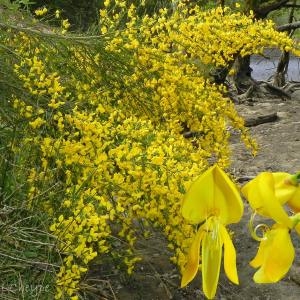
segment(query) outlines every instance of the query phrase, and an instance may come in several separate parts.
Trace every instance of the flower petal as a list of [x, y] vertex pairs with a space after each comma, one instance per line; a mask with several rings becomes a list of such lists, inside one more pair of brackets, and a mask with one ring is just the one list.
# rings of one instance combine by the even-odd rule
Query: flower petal
[[296, 213], [300, 212], [300, 185], [299, 187], [295, 187], [296, 189], [296, 191], [295, 192], [291, 198], [292, 199], [289, 199], [287, 203], [288, 203], [289, 207]]
[[266, 233], [266, 239], [262, 240], [261, 244], [259, 248], [257, 256], [254, 259], [250, 264], [255, 267], [261, 266], [259, 270], [255, 273], [253, 278], [256, 283], [273, 283], [277, 282], [284, 277], [289, 270], [293, 262], [295, 254], [294, 248], [292, 244], [288, 228], [281, 226], [277, 224], [270, 231]]
[[216, 164], [200, 176], [191, 186], [185, 196], [182, 207], [182, 214], [184, 218], [193, 223], [200, 223], [204, 221], [212, 215], [218, 215], [223, 223], [225, 224], [238, 222], [243, 214], [243, 204], [241, 198], [237, 189], [233, 182], [229, 178], [224, 171], [222, 171]]
[[292, 223], [287, 214], [276, 197], [274, 187], [274, 179], [272, 173], [268, 172], [262, 172], [258, 176], [248, 183], [242, 188], [242, 192], [249, 202], [252, 208], [260, 214], [266, 217], [269, 217], [281, 224], [285, 224], [287, 226], [291, 228]]
[[224, 228], [226, 227], [221, 225], [220, 230], [221, 235], [224, 243], [224, 266], [225, 272], [227, 276], [233, 283], [238, 284], [239, 284], [239, 282], [236, 265], [236, 252], [230, 236], [226, 228]]
[[[264, 185], [268, 185], [267, 184], [267, 181], [263, 179], [268, 178], [270, 177], [268, 176], [272, 176], [271, 173], [264, 172], [262, 173], [261, 173], [252, 180], [242, 187], [241, 191], [242, 193], [247, 199], [252, 209], [258, 211], [261, 215], [268, 216], [268, 215], [264, 208], [264, 197], [265, 199], [264, 190]], [[272, 187], [268, 187], [266, 186], [266, 190], [271, 192], [270, 193], [272, 194]], [[275, 199], [275, 195], [273, 190], [274, 197]]]
[[258, 267], [262, 266], [265, 257], [265, 253], [268, 253], [269, 249], [271, 244], [268, 241], [267, 243], [267, 239], [262, 239], [258, 248], [258, 250], [255, 257], [254, 258], [249, 264], [254, 268], [258, 268]]
[[193, 182], [191, 186], [187, 192], [184, 199], [181, 210], [183, 217], [192, 223], [196, 224], [205, 221], [209, 213], [211, 207], [213, 207], [214, 195], [214, 185], [213, 176], [212, 172], [214, 167], [212, 167], [206, 171], [194, 182]]
[[202, 246], [201, 251], [202, 249], [202, 279], [203, 291], [206, 297], [210, 299], [214, 298], [216, 291], [219, 279], [220, 268], [222, 255], [222, 239], [218, 230], [214, 225], [219, 225], [215, 223], [211, 228], [211, 231], [209, 227], [207, 234], [203, 237]]
[[295, 227], [295, 229], [298, 235], [300, 236], [300, 223], [298, 223]]
[[292, 176], [288, 173], [282, 172], [274, 172], [276, 173], [272, 173], [274, 181], [275, 194], [278, 201], [282, 204], [286, 203], [293, 195], [295, 192], [297, 188], [293, 185], [288, 183], [287, 180]]
[[203, 229], [203, 225], [202, 225], [195, 236], [195, 237], [190, 248], [187, 260], [187, 263], [182, 274], [181, 287], [182, 287], [186, 286], [189, 282], [193, 280], [197, 273], [198, 272], [200, 255], [200, 246], [203, 236], [206, 233]]
[[236, 186], [222, 169], [216, 166], [214, 170], [215, 194], [215, 200], [220, 208], [220, 217], [223, 224], [227, 224], [239, 222], [243, 214], [243, 210], [244, 208], [242, 200], [239, 192]]

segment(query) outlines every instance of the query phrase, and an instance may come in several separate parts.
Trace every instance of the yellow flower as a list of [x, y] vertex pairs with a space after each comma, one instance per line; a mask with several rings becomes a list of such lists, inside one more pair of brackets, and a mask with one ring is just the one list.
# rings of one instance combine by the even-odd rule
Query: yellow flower
[[260, 269], [254, 274], [253, 278], [256, 283], [273, 283], [277, 282], [284, 277], [290, 268], [293, 262], [295, 254], [294, 248], [291, 240], [289, 232], [289, 228], [283, 225], [275, 224], [270, 230], [266, 232], [260, 243], [258, 251], [254, 259], [250, 263], [251, 267], [258, 268]]
[[62, 22], [62, 26], [66, 31], [70, 26], [71, 25], [68, 20], [69, 19], [64, 19]]
[[55, 18], [59, 18], [60, 16], [60, 12], [61, 14], [60, 10], [56, 10], [55, 13]]
[[291, 207], [294, 212], [300, 212], [300, 187], [299, 183], [300, 179], [300, 172], [293, 175], [283, 172], [277, 172], [273, 173], [269, 172], [262, 172], [242, 188], [242, 192], [249, 202], [252, 208], [265, 217], [270, 217], [278, 223], [285, 224], [289, 227], [291, 227], [291, 221], [281, 205], [286, 203]]
[[38, 118], [31, 122], [29, 122], [30, 126], [34, 129], [40, 128], [42, 125], [46, 123], [47, 122], [43, 119], [39, 117]]
[[236, 254], [235, 249], [225, 225], [238, 222], [241, 218], [243, 213], [243, 204], [238, 191], [236, 187], [226, 174], [216, 164], [200, 176], [192, 185], [186, 195], [182, 207], [182, 216], [193, 223], [200, 223], [205, 222], [200, 227], [190, 248], [186, 265], [182, 275], [181, 287], [185, 286], [196, 276], [199, 266], [201, 247], [202, 282], [204, 294], [210, 299], [214, 297], [216, 292], [219, 276], [222, 254], [222, 249], [224, 244], [224, 267], [227, 277], [236, 284], [239, 284], [236, 266]]
[[182, 207], [182, 214], [185, 219], [194, 224], [201, 223], [207, 220], [208, 217], [213, 216], [218, 216], [223, 224], [235, 223], [239, 221], [243, 213], [243, 204], [238, 191], [235, 185], [224, 172], [216, 165], [213, 166], [205, 172], [195, 181], [187, 192]]
[[[282, 178], [288, 178], [284, 175], [288, 173], [278, 173], [262, 172], [242, 188], [242, 194], [246, 197], [249, 202], [250, 206], [258, 213], [263, 216], [271, 218], [280, 224], [283, 224], [287, 227], [292, 228], [292, 222], [282, 206], [289, 198], [291, 195], [289, 192], [289, 188], [284, 188], [280, 187], [280, 183]], [[275, 190], [275, 186], [277, 191], [277, 196]], [[288, 193], [283, 193], [288, 190]]]
[[[262, 172], [242, 188], [242, 193], [248, 200], [252, 208], [261, 215], [267, 217], [271, 218], [277, 222], [271, 228], [267, 230], [264, 235], [260, 240], [260, 245], [257, 253], [255, 257], [250, 263], [251, 266], [259, 269], [254, 275], [253, 279], [257, 283], [275, 283], [284, 277], [293, 263], [295, 252], [289, 233], [293, 227], [300, 235], [300, 215], [296, 214], [289, 217], [283, 207], [286, 202], [295, 211], [300, 211], [300, 190], [299, 185], [300, 173], [293, 175], [282, 172], [270, 173], [272, 172]], [[264, 224], [264, 228], [268, 227]]]
[[45, 15], [48, 11], [49, 10], [45, 7], [44, 7], [40, 9], [36, 9], [35, 12], [36, 16], [41, 16]]

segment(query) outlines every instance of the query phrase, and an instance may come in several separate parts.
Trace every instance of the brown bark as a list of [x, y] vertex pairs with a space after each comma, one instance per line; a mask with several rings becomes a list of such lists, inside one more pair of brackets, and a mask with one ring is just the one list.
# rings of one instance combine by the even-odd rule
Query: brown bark
[[[276, 1], [262, 1], [263, 3], [259, 5], [255, 8], [253, 8], [254, 13], [257, 18], [261, 18], [262, 19], [266, 18], [269, 13], [275, 10], [277, 10], [281, 8], [287, 3], [290, 1], [288, 0], [282, 0], [278, 1], [274, 0]], [[267, 3], [264, 3], [265, 2]]]
[[[289, 64], [290, 57], [290, 53], [289, 52], [284, 50], [281, 55], [274, 78], [273, 83], [275, 86], [280, 87], [284, 86], [286, 82], [285, 82]], [[289, 24], [292, 24], [294, 17], [295, 7], [291, 7], [288, 20]], [[290, 26], [287, 30], [290, 36], [293, 34], [294, 30]], [[296, 0], [294, 0], [292, 4], [296, 5]], [[298, 22], [299, 24], [299, 28], [300, 26], [300, 22]]]
[[249, 55], [244, 57], [238, 56], [234, 64], [234, 68], [236, 72], [233, 78], [236, 89], [237, 90], [239, 94], [244, 92], [249, 89], [249, 87], [253, 85], [254, 82], [252, 78], [251, 79], [251, 74], [252, 70], [250, 66], [250, 57]]

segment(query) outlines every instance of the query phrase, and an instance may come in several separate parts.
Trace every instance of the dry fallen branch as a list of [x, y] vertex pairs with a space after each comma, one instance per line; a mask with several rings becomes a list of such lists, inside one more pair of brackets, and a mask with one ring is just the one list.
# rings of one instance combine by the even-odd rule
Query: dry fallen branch
[[273, 113], [271, 113], [255, 117], [246, 118], [245, 121], [245, 126], [248, 127], [256, 126], [265, 123], [267, 123], [276, 121], [278, 118], [277, 112]]
[[269, 91], [279, 96], [280, 97], [286, 98], [289, 99], [291, 98], [291, 95], [282, 88], [275, 86], [274, 85], [269, 83], [265, 81], [260, 82], [262, 83], [264, 87], [268, 89]]

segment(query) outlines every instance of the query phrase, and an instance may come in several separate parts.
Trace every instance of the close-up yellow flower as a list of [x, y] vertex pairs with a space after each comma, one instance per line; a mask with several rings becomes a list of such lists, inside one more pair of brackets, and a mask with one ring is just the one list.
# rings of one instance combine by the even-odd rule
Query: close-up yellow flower
[[198, 224], [206, 221], [209, 216], [217, 216], [223, 224], [238, 223], [243, 213], [243, 204], [238, 189], [226, 174], [218, 165], [214, 165], [201, 175], [190, 187], [185, 196], [182, 207], [182, 214], [185, 219], [194, 224]]
[[273, 218], [276, 222], [281, 223], [291, 224], [291, 220], [287, 220], [287, 215], [281, 205], [287, 204], [295, 213], [300, 212], [300, 172], [293, 175], [285, 172], [262, 172], [242, 188], [242, 193], [248, 200], [252, 208], [260, 214], [264, 216]]
[[227, 224], [238, 222], [241, 218], [243, 213], [243, 204], [237, 189], [235, 185], [224, 172], [216, 165], [214, 165], [200, 176], [191, 186], [186, 195], [182, 207], [182, 213], [183, 217], [192, 223], [203, 223], [200, 227], [193, 241], [188, 254], [187, 262], [182, 275], [181, 287], [186, 286], [197, 274], [199, 268], [200, 254], [201, 250], [201, 261], [202, 281], [203, 291], [206, 297], [210, 299], [214, 298], [216, 291], [219, 277], [223, 245], [224, 247], [224, 267], [227, 277], [235, 284], [239, 283], [236, 266], [236, 252], [229, 233], [226, 228]]
[[283, 278], [286, 274], [290, 268], [294, 260], [295, 252], [291, 239], [289, 232], [289, 228], [279, 224], [275, 224], [271, 229], [267, 231], [261, 241], [259, 246], [258, 251], [255, 257], [250, 263], [251, 266], [255, 268], [259, 268], [257, 272], [254, 274], [253, 278], [256, 283], [273, 283], [277, 282]]
[[[287, 195], [289, 194], [289, 187], [285, 188], [280, 188], [280, 184], [283, 178], [289, 178], [284, 175], [288, 173], [281, 173], [273, 175], [277, 173], [266, 172], [262, 172], [252, 180], [244, 186], [241, 191], [242, 193], [248, 201], [253, 210], [264, 217], [268, 217], [276, 221], [277, 223], [282, 224], [290, 228], [292, 227], [292, 222], [286, 212], [282, 206], [289, 198]], [[278, 195], [281, 195], [276, 197], [276, 191], [275, 186], [277, 186]], [[287, 191], [286, 195], [283, 193]]]
[[[259, 268], [257, 272], [254, 274], [253, 278], [256, 283], [275, 283], [282, 279], [286, 274], [290, 268], [294, 260], [295, 252], [290, 235], [290, 230], [295, 228], [299, 235], [299, 214], [289, 216], [283, 207], [286, 203], [295, 212], [299, 211], [300, 207], [300, 202], [299, 173], [292, 175], [282, 172], [262, 172], [242, 188], [242, 192], [249, 202], [253, 210], [260, 215], [273, 219], [277, 222], [269, 229], [267, 225], [261, 224], [255, 228], [261, 227], [268, 228], [261, 239], [257, 238], [260, 242], [257, 254], [250, 264], [253, 268]], [[254, 228], [254, 237], [257, 237], [256, 233]]]

